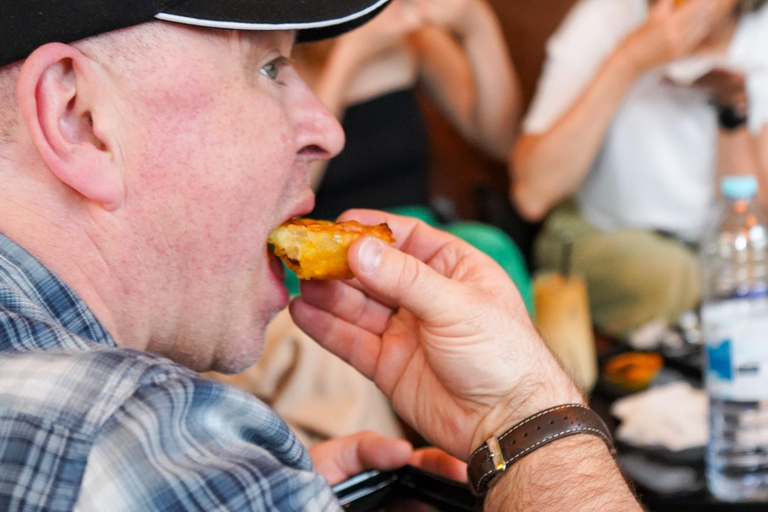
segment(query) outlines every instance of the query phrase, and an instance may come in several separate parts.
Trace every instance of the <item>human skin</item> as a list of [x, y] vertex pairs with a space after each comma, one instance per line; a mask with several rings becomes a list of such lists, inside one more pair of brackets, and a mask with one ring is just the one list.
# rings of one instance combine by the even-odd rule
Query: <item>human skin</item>
[[[343, 214], [342, 220], [355, 219], [368, 224], [388, 222], [397, 241], [393, 248], [371, 237], [356, 241], [347, 254], [356, 279], [344, 282], [303, 282], [302, 295], [291, 303], [292, 317], [304, 331], [370, 379], [391, 399], [395, 412], [433, 444], [463, 461], [490, 436], [500, 434], [538, 411], [557, 405], [584, 401], [538, 335], [512, 282], [493, 260], [457, 238], [412, 219], [360, 209]], [[588, 435], [567, 441], [559, 441], [530, 454], [503, 474], [486, 501], [486, 510], [596, 510], [640, 510], [604, 443]]]
[[[442, 113], [465, 138], [499, 161], [505, 161], [515, 138], [519, 114], [519, 83], [500, 26], [492, 9], [484, 0], [396, 0], [380, 15], [364, 27], [338, 38], [321, 67], [315, 62], [299, 62], [301, 71], [321, 99], [337, 117], [341, 118], [348, 107], [386, 93], [420, 83]], [[326, 166], [317, 163], [311, 170], [311, 181], [317, 186]]]
[[317, 471], [324, 475], [331, 486], [337, 484], [368, 469], [393, 470], [408, 464], [461, 481], [466, 481], [466, 464], [436, 448], [428, 448], [414, 451], [407, 441], [386, 438], [377, 433], [368, 431], [319, 443], [310, 448], [310, 453]]
[[[163, 42], [145, 47], [141, 59], [132, 60], [129, 72], [118, 72], [85, 43], [80, 47], [53, 43], [40, 48], [23, 63], [18, 83], [19, 107], [26, 127], [17, 134], [16, 161], [27, 163], [29, 173], [8, 170], [4, 196], [22, 212], [3, 222], [2, 228], [62, 277], [81, 295], [120, 345], [159, 354], [196, 370], [240, 371], [253, 364], [260, 355], [266, 323], [289, 302], [279, 266], [267, 250], [267, 235], [284, 220], [311, 211], [314, 199], [307, 183], [307, 167], [312, 161], [338, 154], [344, 141], [342, 129], [287, 62], [294, 40], [293, 32], [219, 32], [156, 23]], [[76, 257], [60, 258], [62, 249]], [[127, 32], [113, 36], [130, 40]]]
[[[763, 207], [768, 206], [768, 126], [764, 127], [760, 133], [752, 134], [747, 124], [746, 124], [735, 131], [720, 130], [718, 136], [718, 159], [716, 184], [723, 176], [749, 174], [753, 175], [758, 179], [759, 187], [758, 195]], [[696, 81], [693, 86], [707, 94], [721, 105], [731, 105], [741, 112], [748, 112], [749, 100], [744, 76], [736, 72], [720, 69], [715, 69]]]
[[647, 22], [624, 40], [607, 59], [583, 93], [570, 109], [546, 131], [540, 134], [523, 133], [510, 154], [511, 199], [525, 217], [534, 221], [542, 219], [550, 209], [579, 188], [585, 179], [601, 147], [614, 116], [623, 102], [626, 94], [641, 75], [652, 68], [698, 51], [707, 40], [728, 29], [737, 0], [691, 0], [678, 7], [673, 0], [659, 0], [652, 8]]

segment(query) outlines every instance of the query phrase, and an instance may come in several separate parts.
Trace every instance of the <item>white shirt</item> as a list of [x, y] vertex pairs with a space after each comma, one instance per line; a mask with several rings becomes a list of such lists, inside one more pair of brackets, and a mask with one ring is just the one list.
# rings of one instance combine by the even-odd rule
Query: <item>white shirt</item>
[[[631, 88], [613, 121], [603, 145], [586, 180], [576, 195], [576, 201], [588, 221], [605, 231], [626, 227], [667, 231], [692, 242], [700, 238], [714, 198], [718, 132], [716, 114], [703, 93], [664, 82], [667, 66], [647, 72]], [[605, 60], [627, 36], [644, 23], [648, 15], [648, 0], [581, 0], [572, 10], [547, 46], [547, 58], [534, 100], [524, 122], [524, 131], [528, 133], [544, 133], [570, 109], [591, 82]], [[758, 11], [742, 16], [727, 55], [728, 63], [746, 72], [749, 100], [749, 128], [757, 135], [768, 123], [768, 5]]]

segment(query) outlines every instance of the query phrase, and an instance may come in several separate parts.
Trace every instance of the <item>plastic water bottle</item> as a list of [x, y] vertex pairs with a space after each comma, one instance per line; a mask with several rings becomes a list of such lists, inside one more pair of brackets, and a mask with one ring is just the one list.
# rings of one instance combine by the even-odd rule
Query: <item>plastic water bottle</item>
[[722, 200], [717, 217], [713, 220], [702, 244], [701, 260], [703, 301], [702, 306], [703, 333], [706, 352], [705, 380], [709, 401], [710, 434], [707, 450], [707, 482], [712, 494], [723, 501], [768, 501], [768, 246], [766, 218], [757, 200], [757, 180], [751, 176], [730, 176], [721, 181]]

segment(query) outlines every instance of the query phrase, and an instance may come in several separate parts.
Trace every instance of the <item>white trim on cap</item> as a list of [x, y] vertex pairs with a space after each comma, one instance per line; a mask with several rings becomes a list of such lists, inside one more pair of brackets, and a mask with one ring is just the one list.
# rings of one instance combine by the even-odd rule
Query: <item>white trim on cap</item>
[[342, 24], [362, 17], [374, 11], [391, 0], [378, 0], [375, 4], [353, 14], [340, 18], [317, 22], [277, 24], [255, 23], [233, 22], [209, 20], [163, 13], [158, 13], [155, 18], [165, 21], [210, 28], [214, 28], [236, 30], [300, 30], [329, 27]]

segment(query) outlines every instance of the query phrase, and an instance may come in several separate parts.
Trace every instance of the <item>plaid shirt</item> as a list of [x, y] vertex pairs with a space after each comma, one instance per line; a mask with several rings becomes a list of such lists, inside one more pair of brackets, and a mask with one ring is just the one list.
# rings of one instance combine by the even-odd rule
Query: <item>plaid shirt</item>
[[0, 511], [122, 511], [339, 510], [339, 505], [324, 479], [312, 471], [309, 455], [277, 414], [247, 393], [206, 380], [165, 358], [116, 346], [114, 341], [84, 303], [60, 280], [19, 246], [0, 234]]

